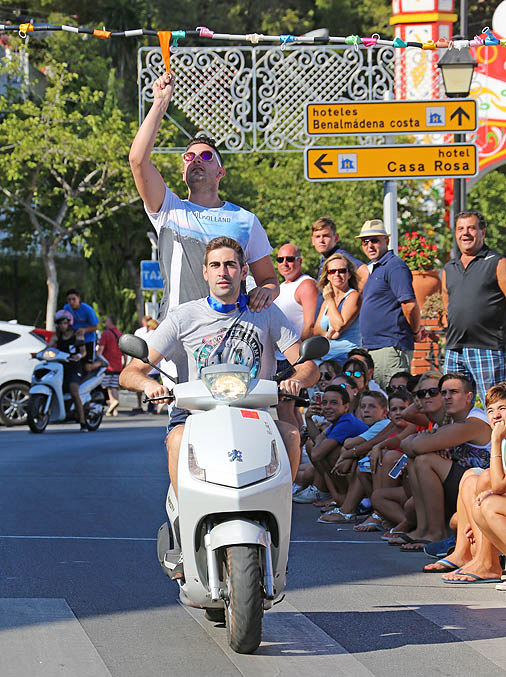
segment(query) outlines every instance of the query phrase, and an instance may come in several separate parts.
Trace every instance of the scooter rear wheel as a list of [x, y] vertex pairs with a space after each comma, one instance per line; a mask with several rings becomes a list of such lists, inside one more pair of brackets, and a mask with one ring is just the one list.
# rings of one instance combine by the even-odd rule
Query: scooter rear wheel
[[47, 397], [47, 396], [40, 394], [35, 394], [30, 396], [27, 407], [27, 422], [32, 433], [43, 433], [49, 423], [50, 413], [44, 413]]
[[261, 584], [261, 573], [258, 546], [252, 545], [236, 545], [225, 548], [225, 578], [228, 596], [225, 613], [228, 643], [231, 648], [238, 653], [246, 654], [254, 652], [260, 644], [262, 634], [263, 596]]

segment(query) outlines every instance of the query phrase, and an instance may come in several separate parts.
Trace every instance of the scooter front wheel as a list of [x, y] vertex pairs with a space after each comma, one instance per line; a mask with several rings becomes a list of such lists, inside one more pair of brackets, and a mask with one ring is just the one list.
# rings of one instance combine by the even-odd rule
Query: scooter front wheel
[[246, 654], [254, 652], [260, 644], [262, 634], [263, 596], [261, 584], [261, 573], [258, 546], [252, 545], [235, 545], [225, 548], [225, 581], [227, 588], [226, 608], [225, 613], [228, 643], [231, 648], [238, 653]]
[[50, 417], [49, 412], [45, 413], [44, 412], [46, 406], [47, 396], [40, 394], [35, 394], [30, 396], [27, 407], [27, 422], [32, 433], [43, 433], [49, 422]]

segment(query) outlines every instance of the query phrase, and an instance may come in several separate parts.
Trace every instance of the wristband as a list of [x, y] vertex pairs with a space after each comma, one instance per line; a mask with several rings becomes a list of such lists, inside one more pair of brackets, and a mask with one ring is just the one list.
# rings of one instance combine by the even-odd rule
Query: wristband
[[491, 455], [490, 458], [501, 458], [502, 456], [502, 454], [494, 454], [496, 455]]

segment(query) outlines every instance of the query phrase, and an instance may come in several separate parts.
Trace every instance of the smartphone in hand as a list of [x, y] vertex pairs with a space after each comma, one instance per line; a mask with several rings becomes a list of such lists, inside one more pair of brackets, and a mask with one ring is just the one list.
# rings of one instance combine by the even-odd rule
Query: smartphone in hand
[[392, 468], [388, 474], [389, 477], [393, 479], [398, 479], [407, 464], [407, 455], [403, 454]]

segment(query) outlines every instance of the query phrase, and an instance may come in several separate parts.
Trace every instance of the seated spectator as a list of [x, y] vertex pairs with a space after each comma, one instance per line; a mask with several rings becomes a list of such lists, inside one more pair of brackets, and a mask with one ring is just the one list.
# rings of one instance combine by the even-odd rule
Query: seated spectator
[[330, 342], [330, 349], [325, 358], [334, 359], [343, 364], [347, 359], [348, 352], [353, 348], [358, 347], [361, 342], [358, 317], [360, 312], [361, 298], [358, 289], [358, 280], [354, 265], [342, 254], [336, 253], [325, 260], [318, 284], [323, 296], [323, 301], [314, 328], [314, 334], [326, 336]]
[[[318, 521], [324, 523], [332, 523], [348, 521], [356, 517], [355, 510], [364, 496], [364, 492], [358, 474], [360, 460], [366, 457], [373, 445], [371, 441], [389, 422], [387, 418], [387, 401], [384, 395], [376, 391], [366, 391], [361, 395], [359, 410], [360, 418], [368, 427], [355, 436], [350, 436], [345, 440], [339, 457], [331, 470], [333, 481], [337, 484], [347, 484], [346, 496], [340, 505], [336, 497], [337, 505], [323, 515]], [[332, 488], [328, 481], [327, 486], [332, 494]], [[362, 461], [367, 467], [367, 459]], [[346, 478], [344, 483], [342, 478]]]
[[[367, 431], [367, 425], [349, 412], [349, 397], [346, 389], [332, 385], [326, 388], [323, 397], [323, 413], [326, 419], [330, 424], [325, 431], [316, 436], [314, 446], [310, 453], [311, 461], [317, 471], [324, 480], [333, 500], [337, 503], [344, 500], [343, 486], [339, 482], [335, 483], [330, 474], [339, 457], [343, 443], [348, 437], [355, 437], [361, 432]], [[308, 431], [312, 422], [308, 420]], [[310, 431], [310, 435], [315, 433], [317, 431]]]
[[320, 363], [319, 368], [320, 377], [314, 387], [308, 389], [308, 393], [311, 401], [309, 412], [314, 422], [318, 424], [325, 423], [325, 418], [322, 413], [322, 408], [321, 404], [324, 390], [333, 380], [338, 375], [342, 373], [341, 365], [335, 360], [329, 359]]
[[410, 393], [413, 393], [414, 390], [419, 381], [420, 376], [413, 375], [408, 372], [398, 372], [392, 375], [392, 376], [387, 387], [387, 393], [389, 394], [392, 392], [399, 390], [406, 390]]
[[374, 361], [368, 350], [364, 348], [354, 348], [348, 354], [348, 361], [352, 359], [361, 361], [366, 368], [368, 381], [367, 386], [367, 390], [375, 390], [380, 392], [387, 396], [387, 394], [374, 380]]
[[343, 374], [354, 379], [360, 394], [367, 390], [368, 378], [366, 369], [362, 361], [354, 358], [347, 360], [343, 366]]
[[341, 374], [334, 378], [330, 383], [331, 385], [335, 385], [346, 389], [350, 398], [350, 413], [356, 414], [356, 411], [359, 405], [360, 395], [358, 387], [356, 381], [351, 377]]
[[473, 406], [473, 389], [468, 379], [463, 375], [450, 373], [442, 377], [437, 387], [427, 388], [418, 388], [418, 395], [425, 394], [436, 397], [438, 389], [444, 400], [446, 411], [451, 415], [453, 423], [439, 427], [437, 430], [408, 437], [401, 442], [401, 447], [408, 457], [408, 472], [415, 503], [417, 518], [417, 527], [412, 533], [408, 534], [409, 542], [400, 548], [404, 551], [421, 551], [427, 542], [443, 540], [446, 536], [445, 521], [445, 506], [447, 517], [452, 516], [456, 508], [459, 482], [467, 468], [474, 467], [487, 467], [489, 460], [491, 431], [484, 412]]
[[412, 401], [411, 395], [405, 391], [400, 390], [391, 394], [388, 399], [388, 417], [391, 423], [386, 427], [370, 441], [374, 445], [369, 453], [370, 461], [370, 475], [362, 470], [358, 475], [366, 495], [371, 497], [371, 501], [375, 510], [366, 521], [355, 527], [355, 531], [374, 531], [379, 530], [383, 522], [390, 522], [392, 526], [398, 524], [404, 517], [401, 506], [396, 502], [397, 509], [393, 519], [379, 510], [376, 505], [383, 490], [400, 489], [400, 497], [402, 504], [408, 499], [401, 485], [401, 477], [393, 478], [388, 475], [391, 470], [403, 455], [402, 450], [398, 446], [401, 439], [414, 431], [414, 425], [406, 422], [402, 416], [403, 412]]
[[[486, 396], [485, 403], [489, 422], [492, 428], [491, 443], [490, 469], [480, 472], [481, 468], [473, 468], [465, 473], [460, 483], [457, 507], [457, 539], [455, 551], [448, 557], [423, 568], [426, 573], [445, 573], [443, 580], [448, 583], [461, 583], [490, 582], [499, 584], [501, 590], [506, 588], [501, 582], [502, 567], [499, 558], [499, 552], [505, 552], [504, 525], [504, 515], [506, 487], [505, 468], [503, 464], [501, 449], [504, 445], [506, 425], [506, 383], [500, 383], [489, 390]], [[491, 532], [488, 526], [489, 509], [486, 505], [489, 497], [494, 501], [497, 496], [499, 500], [499, 523], [495, 521], [495, 511], [491, 522], [495, 527], [503, 530], [498, 539], [490, 539]]]

